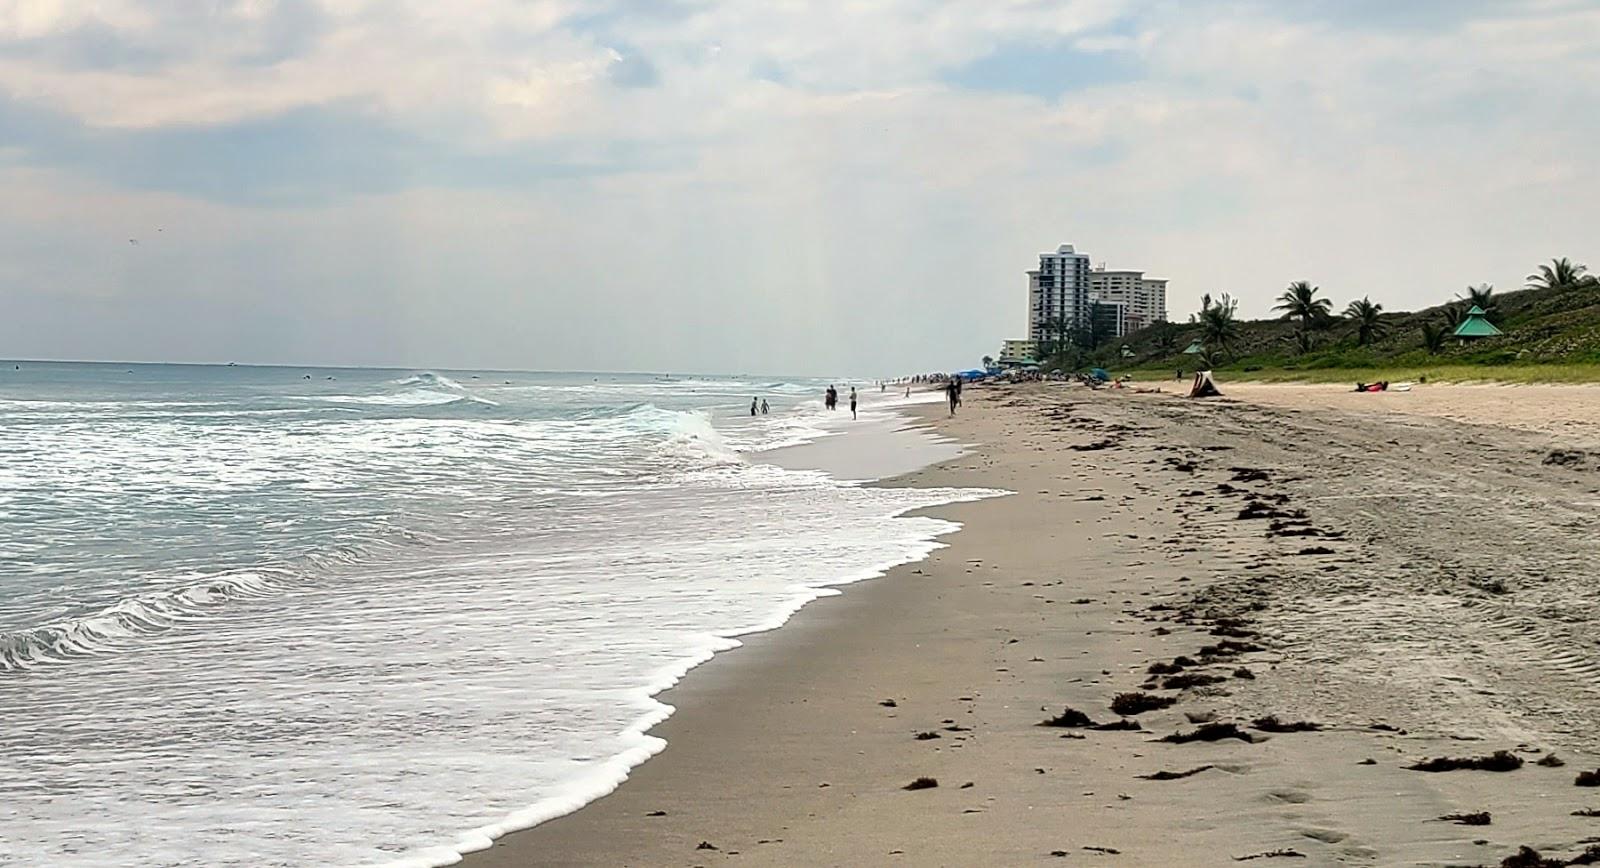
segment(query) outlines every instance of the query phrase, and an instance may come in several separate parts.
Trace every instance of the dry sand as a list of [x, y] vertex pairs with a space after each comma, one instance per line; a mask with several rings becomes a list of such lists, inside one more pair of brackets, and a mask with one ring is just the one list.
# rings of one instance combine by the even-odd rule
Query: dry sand
[[[1249, 864], [1496, 865], [1523, 844], [1568, 859], [1600, 837], [1600, 818], [1572, 814], [1600, 806], [1600, 788], [1575, 787], [1576, 773], [1600, 767], [1600, 573], [1592, 524], [1600, 486], [1588, 425], [1600, 420], [1600, 393], [1427, 387], [1411, 393], [1341, 398], [1335, 389], [1250, 388], [1210, 402], [1055, 386], [971, 389], [963, 415], [938, 427], [975, 447], [968, 455], [903, 477], [892, 484], [1002, 487], [1015, 496], [930, 510], [966, 525], [933, 557], [809, 606], [787, 626], [716, 658], [662, 698], [680, 710], [657, 730], [670, 744], [609, 798], [469, 856], [466, 865], [1018, 865], [1023, 864], [1228, 865], [1253, 856]], [[1102, 723], [1121, 719], [1107, 707], [1117, 694], [1145, 690], [1177, 704], [1137, 715], [1138, 732], [1037, 726], [1070, 707]], [[1503, 749], [1526, 762], [1513, 772], [1407, 770], [1425, 757], [1485, 757]], [[1218, 682], [1177, 690], [1148, 683], [1147, 668], [1183, 655]], [[1235, 723], [1253, 739], [1174, 744], [1157, 739], [1196, 727], [1191, 718]], [[1320, 731], [1264, 733], [1250, 723], [1265, 715], [1320, 724]], [[1440, 816], [1488, 811], [1490, 825], [1459, 825]], [[1203, 657], [1202, 647], [1241, 642], [1244, 650]], [[935, 789], [902, 789], [920, 775], [938, 779]], [[1534, 764], [1554, 750], [1566, 766]], [[1144, 776], [1201, 770], [1169, 781]]]

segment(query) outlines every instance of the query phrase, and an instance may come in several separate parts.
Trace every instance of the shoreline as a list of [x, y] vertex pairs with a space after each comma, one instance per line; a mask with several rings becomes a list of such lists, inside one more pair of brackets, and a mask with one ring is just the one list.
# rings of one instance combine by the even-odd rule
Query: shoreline
[[[585, 777], [583, 794], [543, 798], [496, 821], [458, 834], [453, 844], [432, 846], [387, 864], [392, 868], [424, 868], [468, 862], [509, 836], [519, 835], [578, 812], [611, 794], [628, 781], [638, 769], [669, 746], [662, 727], [679, 711], [666, 697], [677, 690], [687, 676], [755, 639], [779, 631], [803, 611], [824, 601], [843, 596], [848, 587], [878, 579], [902, 565], [919, 562], [946, 545], [942, 540], [960, 530], [959, 524], [944, 522], [913, 552], [832, 577], [791, 597], [758, 624], [716, 632], [712, 648], [653, 673], [649, 684], [634, 691], [643, 714], [618, 735], [626, 741], [637, 742], [632, 748], [603, 760], [604, 774]], [[860, 424], [830, 431], [828, 436], [748, 454], [752, 464], [769, 464], [787, 471], [822, 473], [839, 484], [877, 486], [908, 472], [962, 456], [964, 447], [923, 422], [919, 411], [933, 402], [901, 403], [897, 397], [886, 409], [873, 408], [868, 399]], [[983, 489], [961, 489], [937, 506], [969, 502], [1007, 494]], [[927, 508], [911, 507], [887, 518], [927, 517]]]
[[[1562, 726], [1526, 719], [1488, 676], [1517, 638], [1469, 607], [1436, 620], [1350, 606], [1367, 594], [1403, 611], [1413, 591], [1365, 586], [1398, 568], [1388, 549], [1354, 545], [1349, 536], [1369, 520], [1318, 479], [1279, 470], [1298, 447], [1285, 427], [1355, 437], [1343, 412], [1255, 405], [1026, 387], [973, 390], [963, 415], [936, 427], [975, 447], [964, 455], [883, 484], [1009, 488], [1014, 496], [916, 511], [963, 524], [942, 549], [838, 597], [816, 600], [781, 630], [758, 636], [659, 697], [679, 710], [655, 730], [672, 748], [636, 768], [626, 786], [572, 814], [507, 837], [464, 861], [484, 868], [538, 864], [708, 864], [729, 859], [766, 864], [1005, 864], [1125, 854], [1140, 864], [1230, 864], [1241, 858], [1293, 854], [1352, 864], [1496, 862], [1523, 843], [1569, 853], [1595, 825], [1570, 813], [1586, 805], [1571, 772], [1597, 763], [1587, 705], [1558, 708], [1567, 684], [1556, 652], [1526, 651], [1512, 682], [1544, 699]], [[1169, 697], [1174, 706], [1131, 715], [1138, 732], [1039, 726], [1068, 708], [1109, 723], [1111, 697], [1129, 691]], [[1510, 750], [1527, 764], [1515, 774], [1415, 772], [1405, 767], [1422, 757]], [[1301, 504], [1309, 518], [1289, 539], [1234, 518], [1240, 503]], [[1152, 664], [1199, 655], [1210, 681], [1171, 689], [1145, 673]], [[1151, 741], [1209, 722], [1233, 722], [1247, 738], [1189, 745]], [[1436, 629], [1492, 646], [1484, 655], [1409, 637]], [[1392, 426], [1402, 436], [1482, 436], [1452, 420], [1428, 420], [1425, 433]], [[1270, 714], [1317, 731], [1270, 734], [1249, 722]], [[1464, 828], [1439, 817], [1490, 809], [1493, 826]], [[1219, 634], [1243, 644], [1210, 660], [1196, 650], [1219, 645]], [[1349, 483], [1372, 488], [1359, 453]], [[1535, 767], [1557, 749], [1570, 769]], [[922, 775], [939, 781], [923, 792], [903, 789]], [[1395, 474], [1430, 469], [1401, 460]], [[1550, 437], [1497, 428], [1498, 436]]]

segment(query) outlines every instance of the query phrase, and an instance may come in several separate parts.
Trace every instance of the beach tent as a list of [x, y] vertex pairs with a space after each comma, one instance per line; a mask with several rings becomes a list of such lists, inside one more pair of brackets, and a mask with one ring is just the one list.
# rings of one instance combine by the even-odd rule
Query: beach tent
[[1186, 354], [1196, 355], [1204, 352], [1204, 344], [1199, 340], [1194, 340], [1182, 353]]
[[1504, 333], [1488, 320], [1485, 312], [1478, 305], [1473, 305], [1466, 313], [1463, 320], [1453, 333], [1454, 336], [1463, 339], [1499, 336]]
[[1219, 397], [1223, 395], [1215, 384], [1210, 371], [1196, 372], [1189, 396], [1190, 398]]

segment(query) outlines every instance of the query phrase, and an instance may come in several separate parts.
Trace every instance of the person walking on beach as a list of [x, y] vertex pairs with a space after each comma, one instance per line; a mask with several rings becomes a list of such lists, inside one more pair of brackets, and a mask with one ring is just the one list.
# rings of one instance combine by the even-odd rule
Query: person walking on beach
[[855, 387], [852, 386], [850, 394], [850, 408], [853, 420], [857, 419], [857, 395]]
[[951, 378], [946, 385], [947, 398], [949, 406], [949, 415], [954, 417], [959, 401], [959, 388], [957, 378]]
[[769, 414], [769, 406], [767, 400], [763, 398], [760, 405], [760, 411], [763, 416]]

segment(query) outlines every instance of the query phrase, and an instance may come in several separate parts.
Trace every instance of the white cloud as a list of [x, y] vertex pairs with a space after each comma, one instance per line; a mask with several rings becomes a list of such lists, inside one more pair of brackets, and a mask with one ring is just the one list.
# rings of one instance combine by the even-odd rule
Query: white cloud
[[[334, 312], [352, 330], [371, 317], [387, 344], [350, 345], [338, 359], [525, 366], [730, 367], [754, 371], [953, 365], [1021, 329], [1024, 270], [1036, 252], [1067, 240], [1119, 265], [1142, 266], [1174, 280], [1174, 312], [1187, 311], [1202, 292], [1232, 290], [1258, 316], [1288, 280], [1311, 278], [1343, 300], [1369, 294], [1392, 309], [1433, 303], [1480, 279], [1513, 287], [1535, 260], [1557, 254], [1596, 259], [1599, 168], [1590, 154], [1600, 110], [1600, 13], [1591, 2], [1483, 3], [1425, 27], [1346, 17], [1287, 16], [1284, 4], [1173, 4], [1135, 0], [954, 4], [901, 0], [824, 4], [707, 2], [639, 9], [564, 2], [387, 3], [327, 0], [296, 12], [286, 0], [192, 6], [108, 1], [95, 5], [0, 1], [0, 87], [13, 103], [60, 112], [92, 127], [172, 133], [312, 107], [361, 116], [455, 157], [512, 159], [551, 144], [602, 175], [424, 180], [272, 211], [201, 202], [177, 193], [106, 189], [89, 166], [0, 142], [0, 162], [56, 165], [27, 177], [33, 203], [83, 219], [32, 221], [29, 208], [0, 209], [1, 259], [52, 275], [49, 291], [146, 304], [167, 284], [224, 283], [232, 268], [268, 269], [288, 299], [345, 299]], [[1064, 90], [1055, 102], [1020, 93], [964, 91], [945, 82], [945, 71], [1019, 44], [1120, 55], [1143, 77]], [[192, 210], [204, 213], [184, 255], [126, 272], [82, 254], [94, 237]], [[87, 67], [20, 46], [69, 37], [91, 22], [161, 56], [160, 62]], [[250, 290], [239, 307], [293, 319], [265, 290]], [[627, 58], [649, 71], [624, 88], [611, 73]], [[184, 346], [181, 322], [149, 350]], [[18, 290], [17, 266], [0, 275], [0, 294]], [[603, 359], [584, 359], [600, 334], [610, 346]], [[265, 243], [279, 251], [265, 266], [255, 251]], [[339, 142], [289, 141], [289, 147], [339, 147]]]

